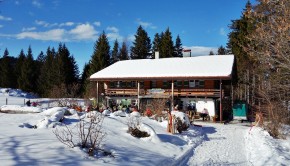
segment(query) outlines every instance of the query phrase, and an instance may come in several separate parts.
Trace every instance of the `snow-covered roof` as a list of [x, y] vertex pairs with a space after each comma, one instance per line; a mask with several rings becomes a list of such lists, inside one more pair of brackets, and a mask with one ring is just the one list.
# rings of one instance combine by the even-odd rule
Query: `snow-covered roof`
[[234, 55], [210, 55], [205, 56], [201, 56], [181, 58], [172, 58], [150, 59], [126, 60], [117, 62], [90, 76], [91, 80], [113, 80], [121, 79], [119, 80], [130, 79], [151, 79], [166, 78], [170, 79], [183, 78], [213, 78], [230, 79], [231, 77], [234, 61]]

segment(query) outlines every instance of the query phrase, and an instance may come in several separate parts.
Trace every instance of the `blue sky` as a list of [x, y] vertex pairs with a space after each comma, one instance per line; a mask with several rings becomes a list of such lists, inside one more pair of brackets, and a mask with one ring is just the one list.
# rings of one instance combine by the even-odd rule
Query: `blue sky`
[[208, 54], [210, 50], [216, 51], [217, 47], [222, 45], [226, 47], [228, 31], [230, 31], [228, 27], [232, 20], [240, 18], [242, 11], [245, 7], [247, 0], [183, 0], [179, 1], [175, 0], [148, 0], [144, 1], [138, 0], [3, 0], [0, 4], [0, 56], [2, 56], [6, 47], [11, 56], [18, 56], [22, 48], [26, 53], [30, 44], [35, 59], [41, 50], [45, 52], [48, 46], [57, 48], [60, 42], [65, 43], [71, 54], [75, 57], [81, 73], [85, 63], [89, 61], [93, 52], [93, 47], [95, 42], [102, 31], [106, 32], [112, 49], [115, 38], [120, 42], [127, 41], [128, 46], [130, 47], [136, 33], [138, 26], [142, 25], [147, 32], [152, 41], [155, 33], [160, 33], [164, 31], [169, 27], [174, 41], [179, 34], [183, 47], [192, 49], [192, 55], [204, 54]]

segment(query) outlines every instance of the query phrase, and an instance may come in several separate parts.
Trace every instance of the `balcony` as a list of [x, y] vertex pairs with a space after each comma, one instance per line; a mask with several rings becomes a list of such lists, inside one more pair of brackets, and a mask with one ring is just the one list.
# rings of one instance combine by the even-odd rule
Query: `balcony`
[[[218, 89], [174, 89], [174, 96], [185, 97], [219, 97], [220, 95], [220, 90]], [[108, 96], [137, 96], [138, 94], [137, 89], [106, 89], [104, 93]], [[151, 95], [158, 96], [158, 94], [161, 96], [171, 96], [171, 89], [163, 89], [160, 92], [156, 91], [153, 93], [152, 94], [152, 89], [146, 89], [148, 90], [142, 89], [140, 89], [140, 91], [139, 95], [142, 96], [146, 96]], [[224, 96], [224, 91], [222, 91], [222, 95]]]

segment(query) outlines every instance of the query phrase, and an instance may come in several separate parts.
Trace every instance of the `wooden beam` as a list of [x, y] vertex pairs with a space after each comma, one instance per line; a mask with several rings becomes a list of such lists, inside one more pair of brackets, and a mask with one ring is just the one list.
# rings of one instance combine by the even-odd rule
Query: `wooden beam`
[[220, 122], [221, 124], [223, 120], [223, 116], [222, 105], [222, 81], [220, 78]]

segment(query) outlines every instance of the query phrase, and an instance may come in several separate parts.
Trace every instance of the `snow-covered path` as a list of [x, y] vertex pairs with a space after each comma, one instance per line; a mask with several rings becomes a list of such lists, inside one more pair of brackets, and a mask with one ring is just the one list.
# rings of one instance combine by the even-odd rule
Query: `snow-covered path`
[[203, 127], [202, 128], [203, 133], [205, 137], [204, 142], [194, 149], [193, 156], [189, 160], [188, 165], [244, 165], [253, 165], [248, 162], [246, 155], [245, 142], [245, 133], [249, 131], [250, 127], [243, 124], [227, 124], [227, 125], [215, 123], [214, 124], [206, 123], [202, 123]]

